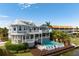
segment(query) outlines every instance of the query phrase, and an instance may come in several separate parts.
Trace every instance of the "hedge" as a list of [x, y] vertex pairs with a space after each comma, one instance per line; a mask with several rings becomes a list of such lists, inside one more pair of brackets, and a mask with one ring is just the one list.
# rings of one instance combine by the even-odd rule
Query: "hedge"
[[22, 50], [26, 50], [28, 47], [27, 43], [21, 44], [12, 44], [9, 42], [8, 41], [5, 45], [5, 46], [7, 50], [16, 51], [17, 52]]

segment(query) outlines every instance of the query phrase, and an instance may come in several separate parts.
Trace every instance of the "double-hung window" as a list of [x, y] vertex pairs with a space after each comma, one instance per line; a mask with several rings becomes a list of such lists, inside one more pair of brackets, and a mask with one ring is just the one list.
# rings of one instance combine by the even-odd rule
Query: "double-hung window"
[[19, 27], [19, 31], [21, 31], [22, 30], [20, 25]]
[[13, 30], [16, 31], [16, 28], [14, 26]]

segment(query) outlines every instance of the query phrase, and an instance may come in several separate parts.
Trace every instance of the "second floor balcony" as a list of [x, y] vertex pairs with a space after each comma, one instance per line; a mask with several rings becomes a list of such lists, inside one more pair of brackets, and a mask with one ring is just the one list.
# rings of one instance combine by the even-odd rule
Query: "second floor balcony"
[[9, 31], [10, 34], [15, 35], [21, 35], [32, 34], [36, 34], [47, 33], [50, 31], [48, 30], [24, 30], [26, 31], [22, 30], [24, 31]]

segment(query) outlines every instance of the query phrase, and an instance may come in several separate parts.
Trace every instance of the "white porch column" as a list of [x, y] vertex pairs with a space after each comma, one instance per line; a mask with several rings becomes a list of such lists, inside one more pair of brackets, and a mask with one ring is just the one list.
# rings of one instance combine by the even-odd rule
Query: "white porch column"
[[15, 35], [15, 43], [17, 43], [17, 37]]
[[22, 41], [22, 34], [21, 36], [21, 43]]
[[18, 35], [16, 36], [17, 40], [17, 44], [18, 42]]
[[33, 36], [34, 36], [34, 41], [36, 41], [35, 37], [35, 33]]
[[37, 39], [40, 39], [40, 35], [39, 33], [39, 38]]
[[30, 36], [29, 34], [29, 38], [30, 40]]
[[25, 35], [25, 44], [27, 42], [26, 37]]
[[14, 36], [14, 35], [10, 37], [13, 39], [11, 39], [13, 43], [15, 42], [14, 39], [15, 41]]
[[42, 32], [41, 34], [41, 45], [42, 43]]
[[18, 31], [18, 26], [15, 26], [16, 30], [17, 33]]
[[50, 31], [49, 33], [49, 39], [50, 37]]
[[23, 34], [22, 37], [22, 44], [24, 42], [23, 39]]

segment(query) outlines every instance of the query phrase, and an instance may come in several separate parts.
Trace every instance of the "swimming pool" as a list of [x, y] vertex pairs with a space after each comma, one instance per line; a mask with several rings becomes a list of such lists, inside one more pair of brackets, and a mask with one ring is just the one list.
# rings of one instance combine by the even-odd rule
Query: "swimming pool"
[[61, 47], [64, 47], [64, 44], [62, 43], [57, 42], [53, 41], [50, 41], [50, 39], [46, 39], [46, 38], [42, 40], [42, 45], [44, 49], [49, 50]]

